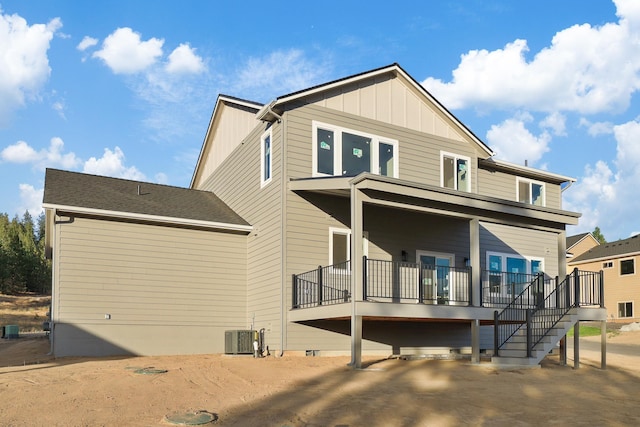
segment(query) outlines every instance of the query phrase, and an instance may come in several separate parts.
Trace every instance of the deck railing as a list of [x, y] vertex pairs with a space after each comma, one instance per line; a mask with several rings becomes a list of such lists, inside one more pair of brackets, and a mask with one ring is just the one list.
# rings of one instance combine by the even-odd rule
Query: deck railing
[[364, 276], [366, 280], [366, 285], [364, 291], [364, 299], [386, 302], [410, 302], [428, 304], [470, 305], [471, 301], [471, 267], [460, 268], [456, 267], [431, 265], [416, 263], [378, 260], [365, 258]]
[[[481, 301], [482, 306], [487, 307], [505, 307], [510, 303], [532, 283], [538, 278], [537, 274], [516, 273], [502, 272], [484, 270], [482, 274]], [[544, 276], [535, 293], [531, 292], [525, 293], [525, 297], [539, 298], [541, 293], [545, 297], [551, 293], [555, 287], [556, 279]]]
[[350, 301], [351, 287], [351, 276], [350, 261], [349, 261], [325, 267], [320, 266], [316, 269], [297, 275], [293, 275], [292, 283], [293, 287], [293, 308], [304, 308], [341, 303]]

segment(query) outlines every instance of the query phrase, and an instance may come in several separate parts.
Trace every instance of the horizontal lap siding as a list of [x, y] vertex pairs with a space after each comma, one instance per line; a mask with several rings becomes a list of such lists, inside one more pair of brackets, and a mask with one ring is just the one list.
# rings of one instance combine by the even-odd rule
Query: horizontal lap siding
[[[499, 171], [491, 171], [483, 169], [478, 169], [478, 194], [513, 201], [517, 201], [517, 175], [510, 174]], [[560, 185], [549, 183], [545, 183], [545, 206], [556, 209], [562, 209]]]
[[280, 347], [280, 321], [282, 276], [281, 271], [281, 177], [282, 129], [277, 123], [272, 126], [272, 181], [261, 189], [260, 180], [260, 164], [261, 160], [260, 139], [267, 126], [261, 123], [236, 148], [204, 183], [201, 189], [212, 191], [254, 227], [253, 232], [245, 238], [247, 243], [247, 278], [246, 283], [247, 295], [244, 325], [248, 329], [252, 324], [255, 329], [265, 328], [266, 345], [273, 349]]
[[[474, 153], [466, 142], [451, 141], [392, 125], [348, 115], [317, 106], [307, 106], [288, 113], [285, 118], [288, 126], [287, 157], [288, 175], [293, 178], [307, 178], [311, 176], [312, 120], [399, 140], [400, 154], [400, 178], [433, 185], [440, 185], [440, 150], [459, 153], [474, 158]], [[458, 264], [462, 266], [464, 257], [468, 256], [469, 232], [468, 223], [399, 210], [365, 206], [365, 230], [369, 235], [368, 253], [371, 258], [399, 260], [401, 250], [408, 250], [415, 259], [415, 249], [454, 253]], [[288, 276], [315, 269], [319, 265], [325, 266], [329, 264], [329, 228], [350, 228], [350, 206], [348, 198], [287, 192], [286, 224], [287, 252], [286, 263]], [[319, 349], [337, 351], [349, 349], [350, 337], [346, 335], [305, 325], [289, 324], [287, 329], [287, 348], [291, 350]], [[389, 345], [365, 339], [363, 345], [366, 350], [389, 350]], [[287, 285], [287, 305], [291, 306], [291, 286]], [[397, 335], [399, 331], [393, 331], [389, 335]]]
[[313, 105], [309, 105], [287, 113], [288, 133], [287, 151], [288, 157], [288, 175], [292, 178], [307, 178], [311, 176], [312, 170], [312, 120], [349, 129], [398, 140], [399, 146], [399, 178], [429, 185], [440, 185], [440, 150], [470, 157], [472, 169], [472, 187], [475, 188], [475, 178], [477, 158], [477, 154], [474, 147], [471, 143], [452, 140], [398, 126], [344, 113]]
[[[243, 318], [236, 313], [245, 311], [246, 293], [244, 289], [246, 278], [246, 243], [243, 235], [91, 219], [76, 218], [70, 223], [58, 224], [58, 253], [63, 254], [56, 260], [57, 278], [54, 343], [56, 355], [99, 355], [123, 353], [140, 354], [175, 354], [224, 352], [224, 330], [241, 328]], [[202, 339], [184, 343], [181, 337], [197, 332]], [[172, 330], [177, 335], [179, 346], [169, 338]], [[147, 336], [143, 341], [135, 336]]]
[[558, 242], [556, 233], [540, 231], [517, 227], [487, 223], [480, 223], [480, 235], [481, 265], [483, 269], [486, 269], [486, 251], [517, 254], [523, 256], [530, 256], [544, 259], [544, 271], [548, 276], [555, 277], [558, 273]]

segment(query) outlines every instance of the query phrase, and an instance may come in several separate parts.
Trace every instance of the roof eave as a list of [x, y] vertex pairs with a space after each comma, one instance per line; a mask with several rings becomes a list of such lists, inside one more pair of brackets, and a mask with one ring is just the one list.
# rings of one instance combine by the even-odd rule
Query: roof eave
[[252, 225], [235, 224], [184, 218], [171, 217], [145, 214], [130, 212], [115, 211], [74, 206], [62, 205], [47, 203], [43, 203], [44, 210], [53, 209], [64, 212], [112, 218], [159, 223], [188, 227], [195, 227], [216, 230], [221, 230], [250, 233], [253, 229]]

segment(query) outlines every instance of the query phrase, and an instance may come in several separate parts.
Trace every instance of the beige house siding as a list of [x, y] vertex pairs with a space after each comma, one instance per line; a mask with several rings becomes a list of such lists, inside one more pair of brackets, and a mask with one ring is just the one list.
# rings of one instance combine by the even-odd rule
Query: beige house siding
[[252, 131], [197, 189], [210, 190], [253, 226], [254, 230], [247, 238], [247, 325], [259, 329], [264, 328], [266, 344], [272, 349], [281, 349], [280, 336], [283, 280], [282, 273], [281, 235], [282, 219], [281, 207], [282, 201], [282, 177], [281, 173], [282, 157], [282, 127], [276, 123], [272, 127], [272, 181], [261, 188], [260, 172], [261, 152], [261, 137], [268, 128], [264, 123], [255, 122], [259, 124]]
[[594, 238], [589, 235], [587, 235], [572, 247], [567, 250], [573, 255], [573, 257], [577, 257], [581, 255], [594, 247], [598, 246], [598, 242]]
[[531, 257], [542, 258], [544, 262], [544, 271], [547, 276], [554, 277], [558, 274], [558, 252], [557, 233], [483, 222], [480, 225], [480, 245], [481, 257], [480, 261], [483, 269], [487, 268], [487, 259], [486, 255], [487, 251], [508, 254], [517, 254], [524, 257]]
[[[577, 267], [580, 271], [603, 271], [604, 283], [605, 284], [604, 295], [605, 306], [608, 320], [616, 322], [635, 322], [640, 321], [640, 255], [636, 254], [620, 256], [588, 262], [574, 263], [569, 262], [567, 270], [570, 271]], [[618, 304], [623, 302], [631, 302], [633, 305], [633, 316], [629, 317], [620, 317], [618, 311]], [[620, 275], [620, 261], [634, 259], [634, 274], [624, 275]], [[609, 261], [614, 265], [605, 268], [604, 263]]]
[[213, 123], [206, 140], [203, 145], [204, 149], [200, 161], [201, 166], [194, 182], [194, 188], [201, 188], [204, 182], [213, 172], [231, 153], [240, 143], [243, 139], [256, 125], [255, 111], [236, 105], [230, 105], [220, 102], [217, 114], [222, 118]]
[[92, 219], [63, 217], [55, 226], [54, 283], [54, 352], [55, 356], [125, 354], [148, 355], [171, 354], [224, 353], [224, 330], [247, 327], [238, 313], [246, 313], [246, 239], [245, 235]]
[[312, 155], [313, 121], [393, 139], [398, 140], [399, 162], [399, 178], [424, 184], [440, 186], [441, 172], [440, 158], [441, 151], [469, 157], [471, 166], [471, 191], [476, 192], [476, 166], [478, 153], [476, 143], [454, 140], [401, 127], [394, 125], [312, 105], [308, 105], [286, 113], [285, 118], [288, 124], [287, 157], [288, 177], [293, 178], [307, 178], [312, 176]]
[[[501, 171], [491, 171], [484, 169], [479, 169], [477, 174], [478, 180], [478, 194], [509, 200], [517, 201], [517, 176]], [[561, 190], [559, 185], [547, 182], [545, 185], [545, 206], [551, 208], [562, 209]]]

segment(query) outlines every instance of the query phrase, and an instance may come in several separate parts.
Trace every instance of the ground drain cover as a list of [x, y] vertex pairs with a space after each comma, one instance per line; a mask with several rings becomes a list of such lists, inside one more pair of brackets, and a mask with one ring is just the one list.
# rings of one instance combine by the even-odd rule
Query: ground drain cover
[[127, 369], [132, 370], [137, 374], [161, 374], [169, 372], [167, 371], [169, 370], [161, 369], [157, 369], [153, 367], [136, 368], [132, 367], [131, 368], [127, 368]]
[[202, 425], [214, 422], [218, 419], [217, 415], [206, 411], [196, 411], [192, 412], [178, 413], [165, 416], [165, 420], [171, 424], [180, 425]]

